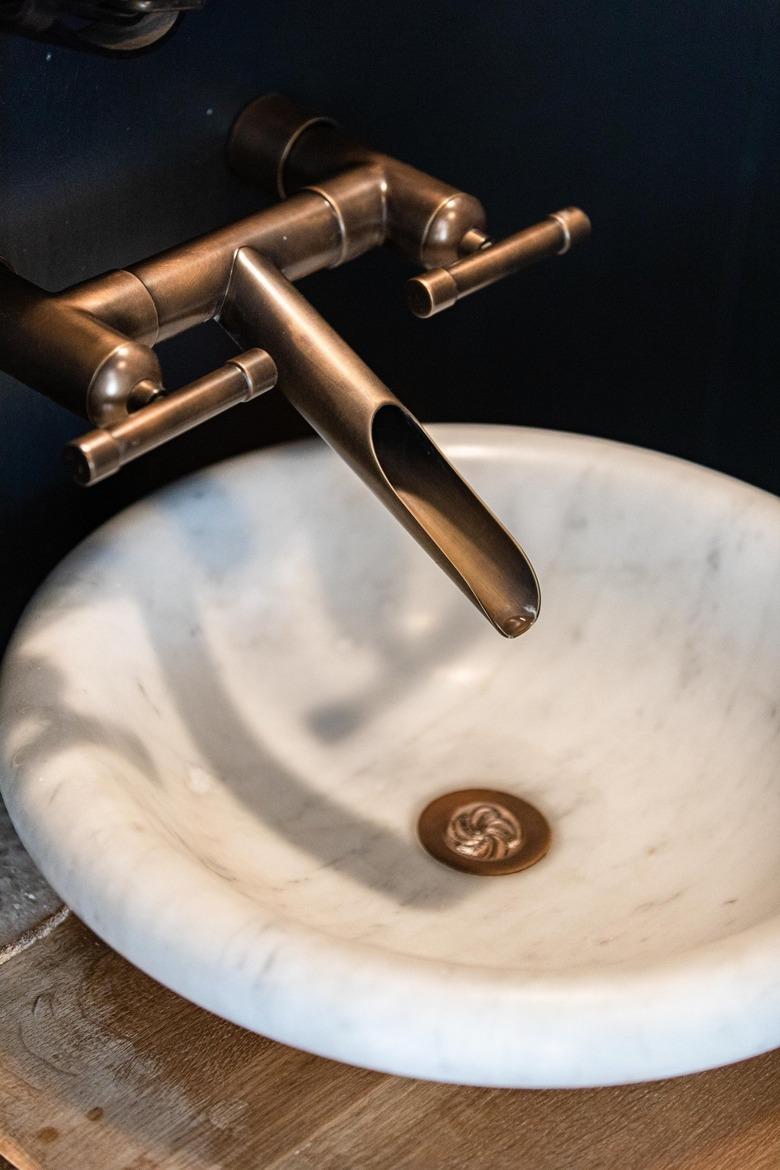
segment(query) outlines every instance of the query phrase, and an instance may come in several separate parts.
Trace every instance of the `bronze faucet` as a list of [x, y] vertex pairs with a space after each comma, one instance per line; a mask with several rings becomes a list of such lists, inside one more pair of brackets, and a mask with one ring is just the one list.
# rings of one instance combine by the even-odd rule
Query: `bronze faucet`
[[[129, 461], [228, 408], [277, 386], [297, 409], [364, 480], [403, 525], [502, 634], [511, 638], [527, 630], [539, 613], [538, 580], [521, 549], [447, 461], [418, 422], [291, 284], [314, 271], [339, 265], [385, 243], [428, 270], [408, 282], [411, 311], [426, 318], [475, 291], [542, 258], [564, 253], [591, 228], [584, 212], [570, 207], [496, 244], [485, 233], [485, 212], [477, 200], [407, 165], [351, 141], [329, 118], [308, 116], [282, 95], [269, 95], [252, 102], [237, 119], [230, 136], [229, 159], [235, 170], [252, 180], [273, 180], [282, 203], [120, 271], [111, 272], [50, 295], [0, 264], [0, 364], [4, 370], [94, 423], [98, 428], [71, 443], [65, 452], [75, 477], [82, 485], [98, 482]], [[209, 319], [217, 319], [245, 352], [182, 389], [166, 393], [154, 344]]]

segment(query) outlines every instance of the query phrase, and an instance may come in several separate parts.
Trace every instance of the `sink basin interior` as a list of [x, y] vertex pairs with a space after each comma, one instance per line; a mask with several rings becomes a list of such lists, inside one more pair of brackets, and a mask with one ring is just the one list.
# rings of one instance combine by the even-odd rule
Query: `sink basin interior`
[[[624, 989], [658, 971], [680, 973], [719, 949], [728, 956], [770, 931], [776, 948], [780, 895], [780, 504], [749, 488], [675, 460], [589, 439], [499, 428], [445, 427], [433, 431], [451, 459], [524, 546], [542, 581], [542, 612], [534, 629], [516, 643], [501, 640], [328, 449], [308, 443], [245, 457], [195, 477], [137, 506], [95, 534], [52, 576], [26, 617], [7, 661], [3, 694], [5, 791], [18, 828], [48, 878], [96, 930], [152, 973], [233, 1019], [274, 1032], [272, 1022], [204, 992], [195, 974], [179, 979], [177, 962], [206, 963], [212, 983], [225, 963], [250, 966], [259, 931], [312, 938], [329, 954], [361, 955], [368, 971], [386, 962], [413, 998], [415, 971], [503, 988], [495, 1009], [507, 1012], [525, 987], [558, 987], [562, 996], [615, 977]], [[478, 878], [439, 866], [416, 840], [417, 818], [429, 800], [452, 789], [497, 788], [527, 799], [543, 812], [554, 834], [549, 856], [529, 870], [506, 877]], [[431, 1076], [429, 1067], [386, 1057], [365, 1061]], [[230, 904], [239, 925], [223, 939], [219, 914]], [[497, 1077], [497, 1083], [533, 1083], [527, 1068]], [[648, 1059], [648, 1076], [683, 1067], [659, 1058]], [[563, 1084], [610, 1077], [576, 1074], [571, 1063]], [[643, 1075], [640, 1055], [615, 1076]], [[141, 919], [158, 907], [144, 947]], [[361, 1060], [341, 1044], [328, 1053]], [[425, 1031], [411, 1006], [409, 1027]]]

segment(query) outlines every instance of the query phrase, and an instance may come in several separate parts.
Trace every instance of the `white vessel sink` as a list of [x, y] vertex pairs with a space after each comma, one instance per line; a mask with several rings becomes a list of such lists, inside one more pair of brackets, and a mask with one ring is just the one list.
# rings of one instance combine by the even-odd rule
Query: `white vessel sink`
[[[95, 533], [56, 570], [29, 608], [6, 659], [2, 687], [2, 789], [19, 834], [51, 885], [100, 936], [152, 976], [220, 1015], [287, 1043], [342, 1060], [403, 1074], [482, 1085], [579, 1086], [661, 1077], [732, 1061], [780, 1045], [780, 501], [725, 477], [667, 457], [594, 439], [497, 427], [443, 426], [432, 431], [449, 456], [523, 544], [542, 579], [542, 615], [518, 642], [499, 637], [331, 452], [317, 442], [276, 449], [219, 465], [137, 505]], [[417, 839], [417, 818], [433, 797], [475, 785], [521, 796], [544, 814], [553, 832], [548, 856], [524, 872], [486, 878], [454, 871], [428, 856]]]

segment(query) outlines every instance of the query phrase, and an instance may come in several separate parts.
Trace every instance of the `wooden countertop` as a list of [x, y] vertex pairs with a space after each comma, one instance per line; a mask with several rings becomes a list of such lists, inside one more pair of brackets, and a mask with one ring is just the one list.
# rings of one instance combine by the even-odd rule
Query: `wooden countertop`
[[0, 966], [0, 1152], [19, 1170], [467, 1170], [509, 1166], [512, 1170], [778, 1170], [780, 1160], [780, 1051], [734, 1066], [672, 1081], [594, 1090], [554, 1091], [485, 1090], [412, 1081], [352, 1068], [290, 1049], [239, 1029], [187, 1003], [133, 968], [70, 916], [52, 932]]

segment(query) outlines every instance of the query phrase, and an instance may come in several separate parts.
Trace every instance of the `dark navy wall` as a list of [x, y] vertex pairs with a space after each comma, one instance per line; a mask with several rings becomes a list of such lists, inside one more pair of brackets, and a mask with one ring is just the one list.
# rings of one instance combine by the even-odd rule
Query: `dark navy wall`
[[[121, 61], [5, 36], [0, 45], [0, 251], [26, 276], [52, 289], [129, 262], [248, 212], [263, 200], [226, 170], [222, 150], [233, 115], [254, 95], [276, 88], [338, 118], [371, 142], [482, 197], [495, 233], [509, 232], [566, 203], [577, 202], [591, 213], [595, 235], [588, 249], [487, 291], [429, 323], [411, 319], [402, 302], [406, 265], [384, 252], [304, 282], [318, 306], [419, 416], [527, 423], [605, 435], [685, 455], [780, 492], [780, 243], [780, 8], [774, 0], [659, 0], [647, 5], [500, 0], [391, 3], [248, 0], [210, 0], [204, 12], [190, 16], [172, 38], [147, 54]], [[302, 433], [305, 427], [274, 394], [225, 416], [86, 493], [69, 485], [60, 466], [60, 447], [84, 424], [26, 389], [0, 376], [0, 643], [41, 575], [80, 537], [113, 511], [173, 476], [242, 449]], [[166, 381], [173, 387], [218, 363], [230, 348], [215, 326], [162, 347]]]

